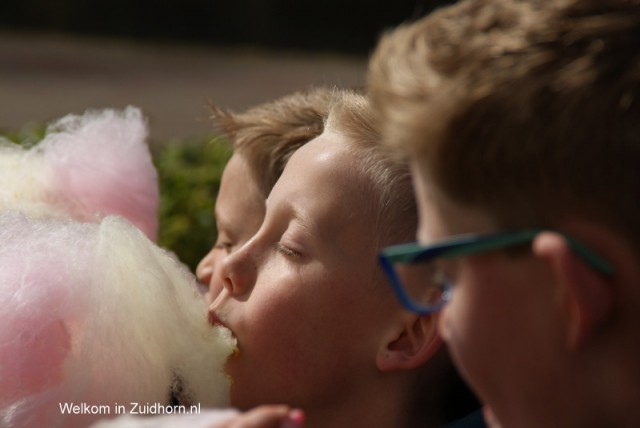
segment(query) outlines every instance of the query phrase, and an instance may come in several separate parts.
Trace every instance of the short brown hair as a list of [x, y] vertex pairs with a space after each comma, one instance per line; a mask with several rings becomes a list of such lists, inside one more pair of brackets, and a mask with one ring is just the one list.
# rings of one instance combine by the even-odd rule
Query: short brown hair
[[602, 223], [628, 237], [640, 248], [640, 167], [640, 2], [631, 0], [468, 0], [438, 11], [422, 20], [402, 27], [384, 37], [372, 59], [369, 77], [371, 95], [384, 126], [385, 140], [414, 154], [436, 184], [457, 202], [484, 209], [503, 228], [530, 226], [552, 227], [564, 218], [578, 216]]
[[253, 107], [242, 113], [238, 113], [211, 105], [212, 118], [217, 129], [225, 134], [231, 141], [234, 151], [245, 157], [265, 199], [282, 173], [289, 158], [298, 148], [322, 133], [327, 115], [333, 90], [321, 87], [316, 87], [290, 94], [278, 99]]
[[334, 92], [326, 124], [326, 131], [335, 132], [347, 138], [350, 143], [349, 149], [356, 153], [359, 160], [353, 167], [358, 169], [368, 178], [371, 185], [370, 191], [376, 197], [370, 201], [372, 214], [376, 214], [376, 232], [379, 242], [378, 247], [413, 240], [417, 226], [417, 209], [408, 162], [394, 150], [381, 144], [381, 134], [368, 98], [360, 92], [352, 90], [342, 90]]

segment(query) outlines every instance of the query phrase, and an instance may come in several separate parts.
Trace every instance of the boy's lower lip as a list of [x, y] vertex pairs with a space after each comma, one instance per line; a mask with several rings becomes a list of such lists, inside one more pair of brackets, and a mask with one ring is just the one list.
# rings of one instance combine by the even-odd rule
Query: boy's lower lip
[[237, 340], [236, 336], [234, 332], [228, 325], [228, 324], [221, 319], [214, 310], [209, 309], [208, 314], [208, 321], [210, 325], [215, 326], [213, 327], [218, 326], [226, 329], [230, 331], [233, 337]]
[[214, 326], [218, 325], [223, 327], [228, 328], [228, 327], [221, 319], [216, 313], [216, 312], [210, 309], [208, 312], [208, 320], [211, 325]]

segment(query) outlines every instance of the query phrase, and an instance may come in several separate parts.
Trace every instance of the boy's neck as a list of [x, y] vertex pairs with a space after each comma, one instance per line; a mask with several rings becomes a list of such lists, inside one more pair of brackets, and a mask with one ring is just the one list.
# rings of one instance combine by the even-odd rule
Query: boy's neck
[[[412, 401], [415, 397], [410, 396], [412, 390], [405, 374], [392, 377], [396, 379], [386, 379], [366, 387], [359, 388], [358, 392], [343, 394], [336, 393], [336, 397], [341, 396], [339, 404], [336, 399], [332, 404], [306, 409], [305, 428], [401, 428], [411, 428], [415, 427], [426, 428], [434, 428], [444, 425], [442, 420], [430, 420], [423, 415], [419, 417], [412, 417], [416, 409], [411, 407]], [[427, 407], [429, 403], [425, 402], [423, 406]]]
[[640, 363], [640, 342], [634, 334], [613, 336], [611, 329], [602, 335], [609, 336], [606, 340], [607, 344], [601, 342], [587, 350], [582, 350], [572, 358], [568, 358], [563, 365], [564, 369], [558, 372], [556, 388], [539, 403], [539, 412], [531, 413], [531, 403], [523, 403], [527, 410], [512, 409], [516, 415], [520, 413], [519, 421], [513, 424], [525, 428], [549, 427], [614, 428], [640, 427]]
[[601, 426], [616, 427], [640, 427], [640, 342], [637, 336], [633, 335], [624, 339], [620, 337], [615, 352], [608, 353], [607, 358], [599, 361], [593, 360], [590, 367], [585, 367], [585, 378], [592, 380], [584, 383], [591, 383], [592, 393], [590, 397], [583, 393], [583, 403], [586, 408], [594, 409], [599, 412], [591, 415], [582, 426], [587, 427], [597, 427]]

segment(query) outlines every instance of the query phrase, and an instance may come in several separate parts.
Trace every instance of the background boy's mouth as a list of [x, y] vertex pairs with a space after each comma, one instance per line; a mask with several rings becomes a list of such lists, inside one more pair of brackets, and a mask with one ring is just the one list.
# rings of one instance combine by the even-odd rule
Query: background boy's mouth
[[[200, 282], [197, 282], [197, 289], [201, 296], [202, 295], [203, 297], [207, 297], [209, 290], [209, 286]], [[206, 302], [209, 303], [211, 302]]]

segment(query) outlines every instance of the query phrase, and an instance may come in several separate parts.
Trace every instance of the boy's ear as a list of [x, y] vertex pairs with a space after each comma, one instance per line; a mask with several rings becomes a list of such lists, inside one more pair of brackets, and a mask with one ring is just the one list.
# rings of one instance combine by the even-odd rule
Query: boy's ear
[[607, 278], [583, 261], [580, 257], [576, 255], [562, 235], [552, 232], [543, 232], [536, 237], [532, 247], [534, 255], [546, 261], [558, 286], [562, 287], [562, 295], [567, 317], [567, 345], [569, 349], [577, 349], [583, 345], [597, 326], [609, 317], [612, 310], [613, 298], [613, 291]]
[[434, 314], [421, 316], [416, 314], [403, 313], [400, 320], [385, 338], [378, 351], [376, 358], [376, 362], [378, 369], [384, 372], [399, 370], [412, 370], [422, 365], [432, 357], [442, 346], [442, 341], [438, 333], [438, 313]]

